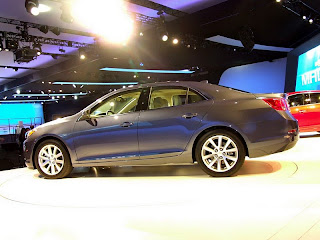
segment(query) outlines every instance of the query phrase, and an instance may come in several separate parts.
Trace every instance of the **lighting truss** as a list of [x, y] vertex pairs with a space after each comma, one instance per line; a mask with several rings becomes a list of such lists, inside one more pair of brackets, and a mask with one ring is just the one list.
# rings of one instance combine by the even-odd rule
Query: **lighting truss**
[[23, 42], [36, 42], [42, 44], [56, 45], [61, 46], [77, 48], [85, 47], [87, 48], [94, 47], [94, 44], [90, 44], [78, 42], [73, 41], [65, 40], [50, 38], [28, 35], [27, 39], [23, 38], [21, 35], [21, 34], [10, 32], [6, 32], [2, 31], [0, 33], [3, 39], [4, 38], [10, 40], [15, 40]]
[[[46, 26], [47, 25], [43, 25], [29, 22], [25, 22], [13, 19], [6, 18], [2, 17], [0, 17], [0, 23], [2, 23], [14, 25], [23, 27], [40, 29], [42, 26]], [[72, 30], [73, 29], [60, 28], [60, 32], [62, 33], [66, 33], [71, 34], [85, 36], [91, 37], [95, 37], [95, 35], [94, 34], [82, 31]], [[52, 26], [47, 26], [49, 31], [53, 29], [57, 27]]]
[[312, 19], [312, 24], [316, 25], [316, 26], [320, 27], [320, 13], [316, 10], [307, 4], [300, 0], [286, 0], [282, 2], [282, 6], [293, 13], [302, 18], [305, 20], [310, 21], [308, 20]]
[[151, 9], [159, 11], [162, 11], [167, 14], [176, 17], [183, 17], [188, 15], [188, 14], [179, 10], [173, 9], [164, 5], [152, 1], [144, 0], [125, 0], [128, 2], [145, 7]]

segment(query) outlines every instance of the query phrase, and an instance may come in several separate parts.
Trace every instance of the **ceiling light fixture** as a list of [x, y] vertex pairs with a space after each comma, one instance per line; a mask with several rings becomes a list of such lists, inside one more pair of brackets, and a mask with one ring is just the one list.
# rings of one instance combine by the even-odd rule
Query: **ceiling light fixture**
[[51, 29], [51, 32], [58, 36], [59, 36], [61, 32], [59, 27], [54, 27], [56, 28]]
[[25, 7], [28, 13], [29, 13], [35, 16], [39, 15], [40, 11], [39, 10], [39, 1], [37, 0], [26, 0], [25, 3]]
[[163, 34], [161, 39], [163, 40], [161, 41], [167, 41], [168, 39], [168, 35], [167, 34]]
[[172, 42], [172, 43], [176, 45], [177, 43], [178, 45], [179, 41], [177, 38], [174, 38]]
[[39, 31], [40, 31], [45, 34], [47, 34], [49, 30], [49, 27], [47, 25], [43, 25], [39, 27]]
[[39, 43], [33, 43], [33, 49], [37, 51], [37, 54], [38, 56], [42, 54], [42, 50], [41, 46], [43, 46]]
[[86, 53], [84, 48], [79, 48], [79, 57], [82, 61], [83, 60], [86, 58]]

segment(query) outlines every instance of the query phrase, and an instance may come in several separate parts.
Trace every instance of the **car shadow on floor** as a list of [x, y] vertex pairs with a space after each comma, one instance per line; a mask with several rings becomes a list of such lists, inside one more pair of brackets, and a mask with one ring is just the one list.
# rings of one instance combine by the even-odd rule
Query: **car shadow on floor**
[[320, 138], [320, 133], [314, 132], [316, 133], [311, 132], [313, 133], [303, 133], [305, 134], [298, 136], [301, 138]]
[[[146, 166], [132, 167], [128, 166], [120, 167], [98, 167], [76, 168], [73, 171], [68, 177], [71, 178], [98, 177], [156, 177], [160, 176], [167, 177], [181, 176], [192, 177], [208, 177], [208, 175], [202, 171], [198, 165], [172, 165], [168, 166]], [[254, 175], [269, 174], [281, 170], [281, 164], [277, 162], [271, 161], [263, 161], [247, 160], [235, 176], [246, 175]]]

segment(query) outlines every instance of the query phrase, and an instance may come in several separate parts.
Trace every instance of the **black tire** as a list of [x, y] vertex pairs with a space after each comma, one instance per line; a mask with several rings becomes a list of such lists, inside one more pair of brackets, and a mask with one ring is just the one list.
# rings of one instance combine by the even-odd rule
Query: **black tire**
[[[244, 145], [238, 136], [233, 133], [226, 130], [221, 129], [217, 129], [207, 133], [201, 137], [197, 143], [195, 150], [195, 156], [196, 160], [203, 171], [209, 175], [215, 177], [226, 177], [234, 175], [241, 167], [243, 165], [245, 157], [245, 150]], [[218, 150], [219, 144], [219, 137], [221, 140], [220, 147]], [[203, 158], [202, 155], [208, 158]], [[215, 146], [211, 143], [214, 142]], [[212, 154], [212, 157], [208, 156]], [[206, 149], [202, 148], [206, 147]]]
[[[44, 177], [48, 179], [56, 179], [63, 178], [70, 174], [73, 168], [71, 162], [68, 152], [65, 148], [60, 142], [56, 140], [50, 139], [51, 140], [46, 140], [39, 144], [35, 152], [34, 158], [35, 165], [40, 174]], [[51, 150], [51, 158], [47, 156]], [[56, 153], [52, 153], [53, 150]], [[39, 155], [40, 153], [41, 151], [41, 155]]]

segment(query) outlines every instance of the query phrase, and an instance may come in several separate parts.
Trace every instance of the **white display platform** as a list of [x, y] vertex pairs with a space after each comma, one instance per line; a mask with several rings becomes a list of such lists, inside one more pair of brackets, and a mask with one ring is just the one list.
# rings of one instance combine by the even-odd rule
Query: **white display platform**
[[236, 177], [224, 178], [212, 178], [203, 173], [198, 166], [125, 167], [121, 168], [77, 168], [68, 178], [56, 180], [47, 180], [38, 175], [38, 171], [25, 168], [0, 172], [0, 239], [50, 239], [174, 239], [273, 239], [320, 239], [320, 134], [306, 135], [300, 139], [296, 147], [288, 151], [256, 159], [248, 159]]

